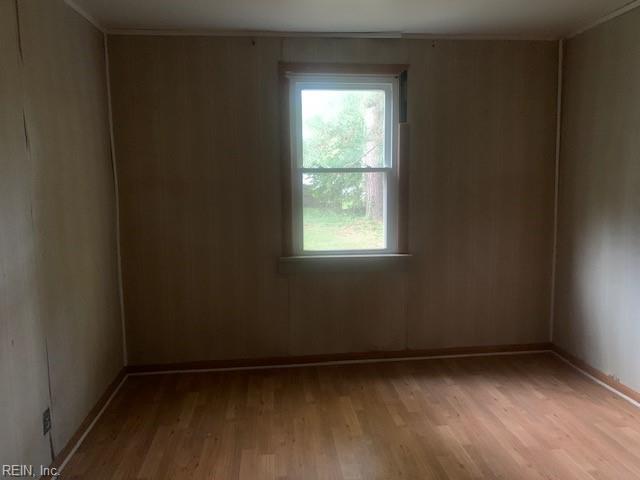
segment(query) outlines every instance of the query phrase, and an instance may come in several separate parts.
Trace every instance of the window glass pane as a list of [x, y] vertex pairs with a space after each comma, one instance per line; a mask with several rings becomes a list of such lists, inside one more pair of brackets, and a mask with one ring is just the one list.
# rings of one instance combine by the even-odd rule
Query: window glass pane
[[303, 250], [308, 251], [349, 250], [369, 250], [385, 248], [384, 208], [385, 172], [375, 173], [317, 173], [303, 174]]
[[385, 92], [381, 90], [301, 90], [303, 168], [337, 168], [384, 167]]

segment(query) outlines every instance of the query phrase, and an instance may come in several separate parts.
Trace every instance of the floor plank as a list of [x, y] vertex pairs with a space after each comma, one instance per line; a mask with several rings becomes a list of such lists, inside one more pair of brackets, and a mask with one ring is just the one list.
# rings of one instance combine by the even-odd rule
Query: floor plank
[[75, 479], [330, 480], [431, 479], [631, 480], [640, 478], [640, 410], [573, 370], [551, 354], [484, 357], [229, 372], [172, 374], [130, 377], [67, 466], [61, 478]]

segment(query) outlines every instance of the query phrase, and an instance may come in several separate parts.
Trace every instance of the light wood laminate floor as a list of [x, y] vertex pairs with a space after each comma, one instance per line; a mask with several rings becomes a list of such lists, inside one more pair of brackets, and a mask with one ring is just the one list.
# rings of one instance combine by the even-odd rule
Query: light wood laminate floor
[[174, 374], [130, 377], [65, 469], [62, 479], [204, 479], [208, 480], [315, 479], [560, 479], [640, 479], [640, 410], [575, 371], [550, 354], [537, 354], [230, 372]]

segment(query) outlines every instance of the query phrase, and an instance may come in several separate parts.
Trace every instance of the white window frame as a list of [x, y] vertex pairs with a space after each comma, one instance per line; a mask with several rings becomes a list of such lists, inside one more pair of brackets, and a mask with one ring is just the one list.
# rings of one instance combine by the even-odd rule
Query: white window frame
[[[355, 74], [332, 75], [299, 73], [286, 75], [289, 81], [290, 131], [292, 162], [292, 245], [294, 254], [315, 256], [324, 255], [380, 255], [398, 253], [398, 198], [399, 194], [398, 159], [399, 115], [399, 84], [398, 75], [388, 74], [365, 75]], [[303, 168], [302, 135], [302, 116], [301, 91], [310, 89], [325, 90], [366, 90], [377, 89], [385, 91], [385, 140], [384, 167], [345, 168]], [[385, 248], [378, 249], [338, 250], [305, 250], [303, 244], [303, 207], [302, 186], [304, 173], [384, 173], [384, 190], [385, 194], [384, 205]]]

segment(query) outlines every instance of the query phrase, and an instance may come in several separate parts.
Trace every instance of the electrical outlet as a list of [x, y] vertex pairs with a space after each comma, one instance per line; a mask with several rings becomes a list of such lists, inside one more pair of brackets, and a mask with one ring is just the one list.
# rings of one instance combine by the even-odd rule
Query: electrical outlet
[[50, 431], [51, 427], [51, 417], [50, 408], [47, 408], [43, 413], [42, 422], [43, 420], [43, 435], [45, 435]]

